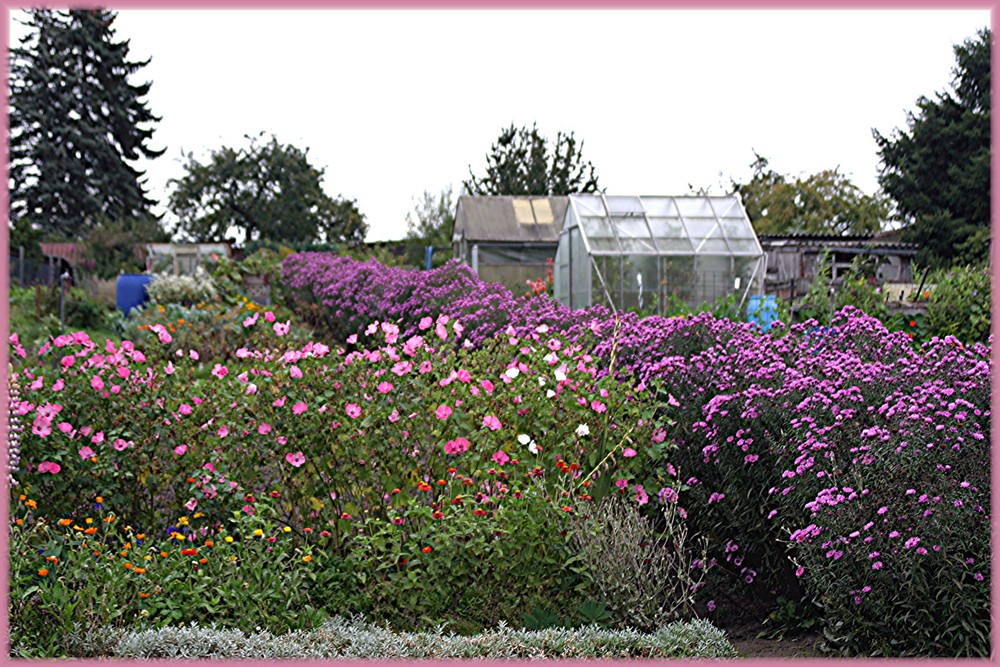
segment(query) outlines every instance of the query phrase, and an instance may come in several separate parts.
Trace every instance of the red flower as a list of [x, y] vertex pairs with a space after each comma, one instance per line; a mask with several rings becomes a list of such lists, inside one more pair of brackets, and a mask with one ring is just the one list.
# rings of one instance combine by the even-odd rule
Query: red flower
[[186, 548], [181, 551], [182, 556], [190, 556], [197, 555], [197, 549], [193, 548]]
[[431, 553], [432, 551], [432, 547], [428, 546], [424, 546], [421, 551], [426, 554]]

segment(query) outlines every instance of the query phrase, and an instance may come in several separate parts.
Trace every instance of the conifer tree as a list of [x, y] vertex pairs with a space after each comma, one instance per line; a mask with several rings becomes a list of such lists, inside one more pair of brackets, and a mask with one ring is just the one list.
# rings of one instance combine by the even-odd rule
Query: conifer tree
[[133, 84], [128, 80], [150, 61], [129, 61], [129, 41], [116, 41], [112, 26], [117, 14], [103, 9], [58, 12], [48, 9], [33, 9], [27, 24], [33, 29], [10, 54], [10, 219], [15, 228], [30, 228], [51, 239], [81, 239], [104, 221], [148, 216], [154, 203], [147, 194], [143, 173], [132, 164], [141, 157], [155, 158], [165, 151], [149, 148], [156, 118], [143, 99], [149, 92], [151, 83]]

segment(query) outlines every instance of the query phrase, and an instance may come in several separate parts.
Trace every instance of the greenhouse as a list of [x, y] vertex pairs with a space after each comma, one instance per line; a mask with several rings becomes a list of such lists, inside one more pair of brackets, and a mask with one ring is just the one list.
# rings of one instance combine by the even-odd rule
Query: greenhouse
[[732, 297], [742, 307], [750, 294], [762, 294], [766, 257], [738, 196], [613, 196], [597, 194], [570, 195], [556, 255], [554, 285], [556, 298], [573, 309], [601, 303], [615, 310], [637, 310], [647, 313], [665, 314], [672, 303], [696, 307]]

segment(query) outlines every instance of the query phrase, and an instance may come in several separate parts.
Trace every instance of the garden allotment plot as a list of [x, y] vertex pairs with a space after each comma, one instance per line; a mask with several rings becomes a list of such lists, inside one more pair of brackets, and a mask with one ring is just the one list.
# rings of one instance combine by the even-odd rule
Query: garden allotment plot
[[761, 292], [766, 258], [738, 196], [619, 196], [582, 194], [570, 196], [556, 256], [555, 295], [563, 303], [575, 309], [601, 303], [615, 310], [639, 310], [664, 314], [668, 303], [680, 301], [692, 307], [733, 296], [741, 306], [750, 294]]

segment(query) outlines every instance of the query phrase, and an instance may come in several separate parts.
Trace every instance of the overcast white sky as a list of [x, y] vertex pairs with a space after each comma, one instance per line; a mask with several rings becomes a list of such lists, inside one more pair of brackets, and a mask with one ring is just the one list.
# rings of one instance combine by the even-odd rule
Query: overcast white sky
[[[837, 167], [868, 194], [877, 191], [878, 158], [871, 128], [886, 134], [904, 125], [918, 98], [948, 89], [955, 63], [953, 47], [991, 24], [989, 10], [804, 11], [564, 10], [541, 11], [155, 10], [121, 10], [115, 25], [117, 39], [130, 39], [132, 59], [153, 58], [137, 78], [154, 82], [147, 102], [161, 119], [152, 146], [168, 149], [164, 156], [145, 164], [152, 197], [166, 201], [168, 179], [183, 176], [181, 151], [207, 159], [211, 149], [244, 144], [244, 134], [273, 133], [281, 142], [308, 149], [311, 163], [325, 169], [324, 186], [330, 195], [355, 199], [370, 226], [368, 241], [403, 238], [406, 216], [422, 193], [453, 185], [456, 199], [470, 168], [482, 175], [489, 149], [503, 127], [537, 124], [542, 134], [553, 139], [558, 131], [574, 132], [608, 194], [677, 195], [705, 186], [720, 194], [731, 178], [748, 179], [754, 151], [768, 158], [776, 171], [794, 176]], [[11, 25], [12, 43], [24, 29]]]

